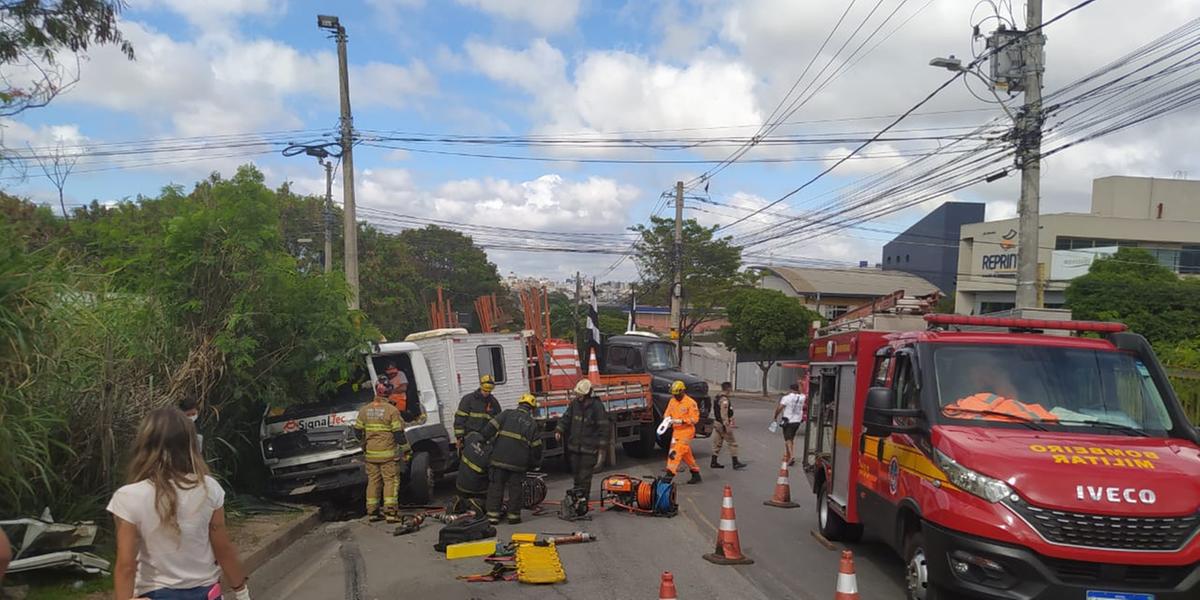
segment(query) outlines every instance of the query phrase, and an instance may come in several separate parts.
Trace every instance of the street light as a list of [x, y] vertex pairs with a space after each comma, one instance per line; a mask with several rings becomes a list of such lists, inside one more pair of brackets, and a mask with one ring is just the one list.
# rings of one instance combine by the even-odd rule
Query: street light
[[963, 65], [960, 59], [951, 54], [948, 58], [936, 57], [929, 61], [929, 65], [934, 67], [941, 68], [957, 73], [970, 74], [975, 76], [985, 83], [986, 87], [992, 92], [998, 103], [1011, 120], [1016, 121], [1016, 117], [1012, 114], [1007, 106], [995, 90], [994, 82], [990, 81], [977, 72]]
[[341, 30], [340, 22], [338, 17], [329, 15], [318, 15], [317, 20], [318, 26], [319, 28], [337, 31]]

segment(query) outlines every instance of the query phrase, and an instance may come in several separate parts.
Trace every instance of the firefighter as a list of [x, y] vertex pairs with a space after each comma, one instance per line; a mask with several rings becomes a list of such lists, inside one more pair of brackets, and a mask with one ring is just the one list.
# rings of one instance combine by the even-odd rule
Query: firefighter
[[490, 420], [498, 416], [501, 412], [501, 407], [497, 399], [492, 395], [495, 385], [495, 379], [490, 375], [482, 375], [480, 379], [480, 386], [474, 391], [463, 396], [456, 411], [454, 421], [454, 434], [460, 452], [463, 445], [463, 438], [470, 432], [481, 432]]
[[565, 447], [577, 497], [589, 498], [592, 485], [592, 477], [600, 449], [607, 443], [609, 435], [609, 423], [606, 411], [601, 402], [594, 398], [591, 381], [585, 379], [579, 381], [573, 389], [574, 397], [556, 426], [555, 437], [561, 445], [565, 437]]
[[537, 404], [536, 397], [527, 393], [520, 398], [517, 408], [503, 411], [498, 418], [490, 420], [482, 432], [483, 439], [492, 443], [489, 482], [486, 503], [487, 517], [492, 524], [499, 524], [502, 506], [507, 495], [507, 514], [506, 519], [509, 524], [521, 523], [521, 511], [523, 503], [523, 481], [528, 470], [540, 468], [543, 446], [538, 425], [534, 417]]
[[460, 458], [460, 465], [456, 475], [455, 483], [457, 494], [453, 502], [451, 513], [458, 514], [469, 511], [474, 511], [481, 516], [484, 512], [484, 501], [488, 491], [489, 480], [488, 467], [491, 447], [479, 432], [472, 432], [465, 437]]
[[692, 472], [687, 484], [696, 484], [702, 481], [699, 468], [691, 451], [690, 442], [695, 436], [695, 425], [699, 420], [699, 410], [695, 400], [686, 394], [686, 386], [683, 381], [677, 380], [672, 383], [670, 390], [672, 398], [663, 417], [670, 420], [673, 427], [673, 432], [667, 465], [668, 480], [673, 479], [677, 472], [680, 461], [684, 461]]
[[398, 410], [387, 400], [392, 390], [385, 377], [381, 377], [375, 388], [375, 396], [371, 402], [360, 409], [354, 425], [356, 433], [363, 445], [367, 472], [366, 509], [368, 519], [374, 521], [380, 520], [379, 510], [379, 494], [383, 495], [383, 517], [390, 523], [398, 522], [398, 460], [407, 460], [409, 448], [404, 435], [404, 424]]
[[746, 467], [745, 463], [741, 463], [737, 456], [738, 448], [733, 429], [733, 413], [730, 396], [733, 385], [729, 382], [722, 382], [720, 391], [715, 400], [715, 418], [712, 456], [709, 468], [720, 469], [725, 467], [718, 462], [718, 457], [723, 445], [727, 443], [732, 457], [732, 465], [735, 471]]

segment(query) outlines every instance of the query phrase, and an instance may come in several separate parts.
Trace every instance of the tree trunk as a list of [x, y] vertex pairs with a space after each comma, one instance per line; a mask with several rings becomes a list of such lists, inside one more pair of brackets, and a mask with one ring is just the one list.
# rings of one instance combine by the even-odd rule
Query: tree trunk
[[60, 206], [63, 216], [64, 220], [69, 219], [67, 211], [65, 207], [65, 203], [63, 189], [59, 186], [58, 193], [60, 202]]
[[775, 361], [770, 361], [766, 362], [758, 361], [756, 363], [760, 369], [762, 374], [761, 381], [762, 396], [766, 398], [769, 394], [768, 389], [768, 374]]

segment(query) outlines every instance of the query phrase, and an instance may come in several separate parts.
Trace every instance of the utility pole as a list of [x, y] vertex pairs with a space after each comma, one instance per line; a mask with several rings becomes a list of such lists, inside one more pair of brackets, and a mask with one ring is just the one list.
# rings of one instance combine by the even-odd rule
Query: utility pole
[[673, 268], [674, 274], [671, 292], [670, 320], [670, 337], [675, 343], [677, 351], [677, 360], [682, 361], [681, 333], [682, 289], [682, 232], [683, 210], [683, 181], [677, 181], [675, 188], [675, 209], [673, 259]]
[[324, 221], [324, 272], [327, 274], [332, 271], [332, 224], [333, 220], [332, 205], [332, 172], [333, 164], [327, 158], [320, 161], [325, 170], [326, 178], [326, 184], [325, 205], [323, 213]]
[[[575, 344], [578, 349], [582, 337], [579, 317], [579, 313], [581, 302], [582, 291], [581, 280], [581, 276], [578, 270], [575, 277], [575, 300], [573, 308], [573, 323]], [[581, 364], [586, 364], [587, 358], [581, 355]]]
[[360, 306], [356, 211], [354, 189], [353, 146], [353, 124], [350, 103], [345, 29], [336, 16], [318, 15], [318, 24], [320, 28], [332, 31], [337, 45], [339, 72], [340, 112], [340, 140], [342, 152], [345, 264], [346, 278], [350, 293], [349, 306], [350, 310], [358, 310]]
[[1040, 308], [1038, 288], [1039, 220], [1040, 190], [1040, 158], [1042, 115], [1043, 48], [1045, 39], [1040, 30], [1042, 23], [1042, 0], [1027, 0], [1025, 37], [1022, 41], [1024, 105], [1017, 124], [1019, 165], [1022, 170], [1021, 193], [1018, 207], [1019, 219], [1017, 282], [1015, 304], [1016, 308]]

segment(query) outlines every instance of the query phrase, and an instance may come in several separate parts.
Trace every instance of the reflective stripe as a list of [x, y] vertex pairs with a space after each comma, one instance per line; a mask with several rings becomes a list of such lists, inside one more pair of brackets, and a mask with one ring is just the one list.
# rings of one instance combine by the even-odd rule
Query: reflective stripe
[[366, 431], [371, 432], [386, 432], [390, 431], [389, 426], [385, 424], [375, 423], [367, 423], [364, 427]]
[[458, 416], [462, 416], [466, 417], [470, 416], [470, 413], [468, 413], [460, 409], [461, 410], [456, 410], [455, 415]]
[[491, 466], [496, 467], [506, 467], [510, 470], [521, 471], [525, 470], [525, 467], [523, 467], [495, 460], [491, 460]]
[[455, 428], [454, 431], [456, 437], [463, 437], [465, 430], [461, 428]]
[[507, 431], [499, 431], [498, 434], [503, 436], [517, 440], [529, 446], [530, 442], [525, 438], [518, 433]]
[[402, 421], [398, 420], [393, 420], [390, 425], [390, 428], [392, 432], [398, 431], [402, 431], [404, 429], [404, 425]]
[[539, 447], [543, 445], [543, 440], [539, 439], [537, 440], [531, 444], [531, 447]]
[[789, 485], [789, 482], [787, 477], [780, 476], [777, 480], [777, 485]]
[[[498, 430], [500, 430], [501, 427], [499, 423], [496, 419], [488, 417], [488, 424], [494, 428]], [[503, 433], [505, 432], [501, 432], [499, 433]]]
[[727, 508], [731, 509], [734, 508], [733, 501], [732, 497], [724, 497], [722, 503], [722, 508]]
[[466, 414], [469, 418], [492, 419], [491, 415], [486, 412], [471, 412]]
[[472, 462], [464, 456], [460, 458], [461, 462], [470, 468], [478, 473], [485, 473], [484, 469], [477, 465]]
[[856, 582], [856, 578], [854, 574], [843, 573], [839, 573], [837, 580], [835, 594], [857, 594], [858, 592]]
[[396, 451], [394, 448], [389, 450], [368, 450], [364, 452], [367, 459], [388, 458], [396, 458]]
[[720, 519], [719, 530], [721, 531], [736, 531], [735, 519]]

